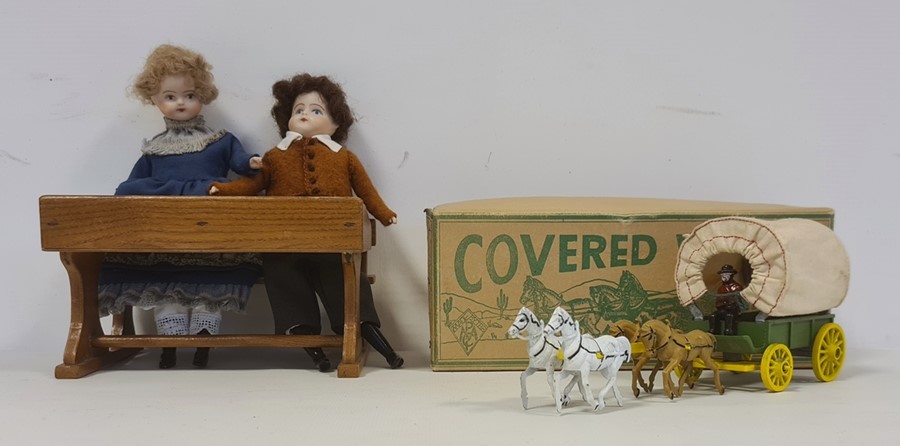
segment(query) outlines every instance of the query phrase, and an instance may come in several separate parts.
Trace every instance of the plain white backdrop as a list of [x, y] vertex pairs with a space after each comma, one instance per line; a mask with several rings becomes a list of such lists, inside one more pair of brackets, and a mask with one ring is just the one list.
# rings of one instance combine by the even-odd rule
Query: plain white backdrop
[[[854, 1], [474, 1], [434, 2], [387, 0], [375, 2], [59, 1], [4, 2], [0, 9], [0, 167], [3, 308], [0, 314], [0, 351], [40, 351], [61, 360], [69, 315], [67, 278], [57, 255], [40, 251], [37, 198], [44, 194], [111, 194], [138, 158], [141, 140], [163, 129], [159, 111], [128, 96], [128, 87], [150, 51], [161, 42], [182, 45], [203, 53], [213, 65], [221, 97], [203, 111], [210, 125], [234, 132], [249, 150], [263, 153], [278, 141], [277, 129], [269, 116], [271, 83], [300, 71], [329, 75], [344, 85], [358, 119], [347, 145], [359, 155], [387, 203], [399, 214], [399, 225], [380, 230], [372, 261], [376, 297], [387, 332], [397, 348], [422, 359], [428, 353], [425, 208], [448, 202], [485, 198], [541, 195], [654, 197], [834, 207], [837, 231], [851, 256], [852, 274], [849, 297], [835, 312], [851, 347], [896, 348], [897, 335], [892, 332], [900, 307], [895, 281], [900, 240], [897, 205], [900, 128], [900, 62], [898, 55], [900, 4], [892, 0]], [[225, 329], [267, 332], [271, 323], [264, 294], [257, 292], [248, 316], [228, 316]]]

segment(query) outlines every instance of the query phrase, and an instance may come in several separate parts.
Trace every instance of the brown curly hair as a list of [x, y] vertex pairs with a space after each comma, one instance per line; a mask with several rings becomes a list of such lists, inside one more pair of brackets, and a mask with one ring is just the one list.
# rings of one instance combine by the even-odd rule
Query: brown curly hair
[[273, 84], [272, 91], [276, 101], [271, 110], [271, 114], [279, 128], [280, 135], [284, 136], [288, 130], [288, 124], [293, 112], [294, 102], [298, 96], [312, 92], [318, 93], [324, 101], [326, 110], [334, 122], [338, 127], [332, 137], [336, 142], [343, 143], [354, 121], [353, 114], [347, 102], [345, 93], [339, 85], [326, 76], [313, 76], [307, 73], [296, 75], [289, 79], [281, 80]]
[[181, 47], [165, 44], [155, 48], [147, 58], [143, 71], [139, 74], [132, 87], [132, 93], [144, 103], [152, 104], [151, 97], [159, 92], [161, 82], [167, 76], [178, 75], [187, 76], [194, 81], [195, 92], [203, 104], [209, 104], [217, 98], [218, 90], [214, 83], [214, 78], [211, 72], [212, 67], [201, 54]]

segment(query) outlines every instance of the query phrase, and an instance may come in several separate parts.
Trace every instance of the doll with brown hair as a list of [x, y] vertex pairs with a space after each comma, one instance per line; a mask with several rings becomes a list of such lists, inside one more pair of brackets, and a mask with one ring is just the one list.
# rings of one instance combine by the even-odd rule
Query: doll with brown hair
[[[160, 45], [148, 56], [144, 68], [133, 83], [133, 92], [142, 102], [156, 106], [162, 114], [167, 129], [143, 144], [142, 153], [127, 179], [118, 186], [115, 195], [190, 195], [205, 196], [212, 181], [224, 181], [230, 169], [245, 176], [255, 173], [261, 165], [261, 157], [247, 154], [238, 139], [229, 132], [209, 128], [200, 113], [204, 105], [211, 103], [218, 95], [209, 64], [202, 55], [187, 49], [171, 45]], [[259, 274], [259, 256], [243, 254], [109, 254], [100, 275], [99, 302], [101, 314], [120, 313], [128, 306], [153, 308], [158, 335], [218, 334], [222, 310], [243, 311], [252, 286]], [[164, 348], [159, 364], [159, 368], [170, 368], [176, 364], [175, 348]], [[195, 352], [194, 366], [206, 367], [210, 349], [201, 348]]]
[[[342, 145], [354, 120], [344, 92], [340, 86], [326, 76], [314, 76], [304, 73], [276, 82], [272, 88], [276, 103], [270, 111], [284, 140], [264, 155], [260, 174], [229, 183], [213, 182], [210, 194], [233, 195], [255, 195], [264, 189], [269, 196], [351, 196], [355, 195], [362, 199], [368, 211], [385, 226], [396, 223], [398, 217], [383, 201], [358, 158]], [[263, 254], [263, 269], [277, 333], [296, 334], [320, 334], [322, 326], [316, 294], [320, 298], [328, 316], [332, 330], [336, 333], [343, 333], [343, 277], [340, 255], [311, 253], [299, 254]], [[361, 334], [366, 341], [384, 356], [391, 368], [400, 368], [404, 361], [392, 348], [381, 331], [370, 284], [362, 279], [360, 293]], [[320, 348], [306, 348], [320, 372], [331, 371], [331, 363]]]

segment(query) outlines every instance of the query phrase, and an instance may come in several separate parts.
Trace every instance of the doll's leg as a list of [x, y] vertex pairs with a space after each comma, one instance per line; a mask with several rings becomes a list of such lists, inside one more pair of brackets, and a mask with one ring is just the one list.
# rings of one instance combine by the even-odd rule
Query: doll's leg
[[[331, 254], [321, 254], [319, 260], [318, 265], [312, 278], [313, 284], [322, 301], [328, 315], [332, 329], [336, 333], [343, 333], [344, 311], [344, 287], [343, 272], [339, 255]], [[380, 330], [380, 323], [375, 306], [371, 286], [367, 280], [360, 280], [360, 308], [361, 336], [378, 352], [383, 355], [392, 369], [400, 368], [405, 361], [396, 353]]]
[[[330, 361], [325, 354], [323, 349], [318, 347], [303, 348], [313, 361], [320, 372], [329, 372], [333, 369]], [[313, 330], [311, 327], [303, 325], [299, 325], [288, 330], [288, 334], [301, 335], [316, 335], [320, 334], [320, 330]]]
[[[383, 334], [380, 329], [380, 322], [375, 311], [374, 301], [371, 286], [368, 281], [363, 280], [361, 283], [360, 295], [361, 333], [362, 337], [376, 350], [383, 355], [392, 369], [396, 369], [402, 367], [404, 361], [402, 357], [396, 353]], [[366, 310], [367, 307], [371, 309]]]
[[[177, 304], [166, 304], [154, 308], [154, 315], [158, 334], [163, 335], [186, 335], [188, 331], [188, 308]], [[166, 369], [176, 366], [176, 348], [164, 348], [159, 363], [159, 368]]]
[[221, 311], [217, 310], [211, 311], [204, 306], [199, 306], [193, 308], [190, 320], [189, 332], [192, 334], [202, 334], [215, 335], [219, 333], [222, 318]]
[[[190, 322], [189, 333], [197, 335], [214, 335], [218, 334], [222, 318], [220, 310], [209, 311], [205, 306], [198, 306], [193, 308], [191, 315]], [[204, 369], [208, 363], [210, 347], [198, 347], [195, 353], [193, 361], [193, 365]]]
[[[303, 335], [316, 335], [321, 333], [321, 322], [316, 294], [305, 272], [309, 267], [307, 259], [301, 254], [263, 254], [263, 268], [266, 288], [275, 324], [275, 333]], [[304, 348], [321, 372], [327, 372], [333, 369], [322, 348]]]
[[321, 330], [321, 322], [315, 292], [304, 271], [308, 268], [306, 260], [297, 254], [277, 254], [263, 254], [263, 268], [266, 289], [273, 316], [276, 334], [290, 334], [290, 330], [296, 327], [304, 326], [304, 331], [312, 331], [307, 334], [319, 334]]

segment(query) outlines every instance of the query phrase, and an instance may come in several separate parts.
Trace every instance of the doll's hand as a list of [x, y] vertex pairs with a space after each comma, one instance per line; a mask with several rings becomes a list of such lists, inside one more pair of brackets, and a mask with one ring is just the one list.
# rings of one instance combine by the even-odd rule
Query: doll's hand
[[208, 192], [210, 196], [211, 195], [216, 195], [219, 191], [219, 189], [215, 186], [211, 186]]
[[389, 220], [390, 225], [391, 224], [397, 224], [398, 220], [399, 219], [395, 216]]
[[263, 163], [262, 158], [258, 156], [253, 156], [249, 161], [249, 165], [251, 169], [260, 169], [263, 167]]

